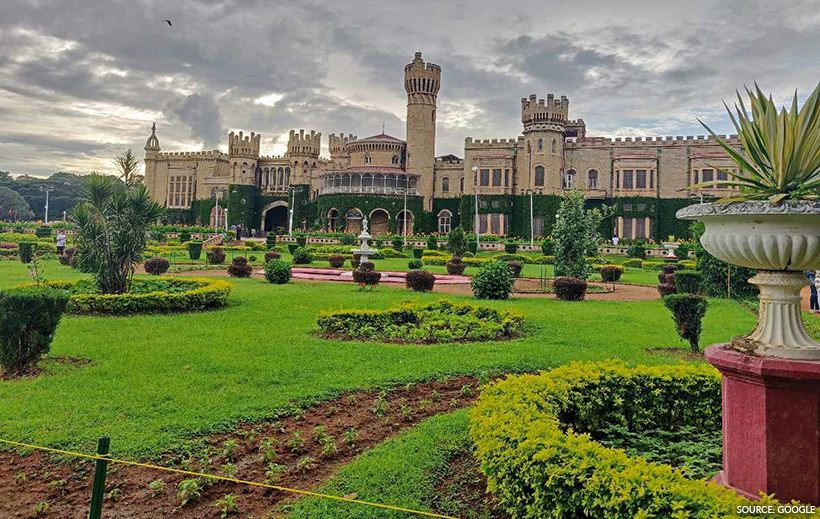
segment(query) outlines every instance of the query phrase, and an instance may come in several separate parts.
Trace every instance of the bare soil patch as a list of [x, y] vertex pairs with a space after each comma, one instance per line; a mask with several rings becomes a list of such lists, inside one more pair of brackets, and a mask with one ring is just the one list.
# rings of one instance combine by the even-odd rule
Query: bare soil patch
[[436, 513], [467, 519], [505, 519], [509, 517], [492, 494], [487, 493], [487, 478], [480, 469], [480, 464], [471, 451], [465, 450], [458, 453], [449, 461], [446, 469], [439, 479], [436, 486], [436, 498], [432, 508]]
[[[385, 391], [353, 392], [279, 420], [240, 424], [231, 432], [211, 435], [192, 443], [187, 452], [164, 454], [156, 464], [222, 475], [233, 473], [236, 478], [300, 489], [317, 489], [355, 456], [427, 417], [469, 405], [477, 395], [478, 383], [475, 378], [460, 376], [429, 382], [403, 385]], [[145, 518], [168, 517], [191, 519], [204, 519], [221, 517], [213, 502], [227, 494], [236, 494], [239, 508], [238, 517], [279, 517], [282, 505], [297, 497], [291, 493], [221, 481], [204, 487], [201, 496], [184, 506], [176, 494], [178, 485], [186, 476], [145, 468], [110, 464], [103, 518]], [[0, 517], [46, 517], [84, 519], [88, 511], [94, 462], [58, 459], [38, 451], [26, 454], [4, 450], [0, 455]], [[271, 480], [265, 458], [267, 452], [270, 462], [278, 465], [279, 475]], [[151, 490], [148, 485], [157, 479], [165, 483], [160, 490]], [[48, 511], [37, 516], [34, 509], [41, 503], [47, 503]], [[112, 439], [112, 456], [116, 458], [116, 439]], [[354, 441], [345, 432], [352, 429], [357, 433]]]
[[658, 348], [649, 348], [645, 350], [649, 354], [665, 356], [685, 360], [693, 360], [706, 361], [703, 352], [693, 353], [689, 348], [671, 347], [660, 347]]

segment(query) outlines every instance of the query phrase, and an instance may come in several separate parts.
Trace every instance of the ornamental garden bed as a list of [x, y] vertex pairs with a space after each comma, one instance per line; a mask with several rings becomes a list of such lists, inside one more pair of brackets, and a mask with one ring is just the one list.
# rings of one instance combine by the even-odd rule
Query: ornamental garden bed
[[[472, 414], [471, 435], [477, 446], [477, 455], [488, 478], [489, 488], [513, 517], [733, 517], [738, 506], [752, 503], [728, 489], [707, 481], [720, 466], [721, 395], [719, 373], [709, 366], [688, 365], [628, 368], [618, 361], [598, 363], [574, 363], [537, 375], [511, 376], [484, 389]], [[755, 504], [769, 504], [775, 501], [765, 497]]]
[[70, 295], [66, 310], [68, 314], [87, 315], [129, 315], [149, 313], [171, 313], [210, 310], [227, 306], [231, 288], [230, 283], [219, 279], [199, 278], [155, 277], [149, 279], [135, 278], [132, 282], [129, 292], [122, 294], [100, 294], [93, 282], [88, 280], [74, 282], [64, 281], [45, 282], [47, 286], [68, 291]]
[[321, 336], [328, 339], [355, 340], [368, 340], [392, 343], [413, 343], [426, 344], [450, 342], [472, 342], [494, 340], [508, 340], [521, 336], [523, 329], [523, 315], [513, 312], [495, 310], [489, 307], [466, 304], [457, 304], [443, 300], [432, 304], [414, 305], [410, 304], [397, 306], [386, 310], [346, 310], [321, 313], [318, 321]]

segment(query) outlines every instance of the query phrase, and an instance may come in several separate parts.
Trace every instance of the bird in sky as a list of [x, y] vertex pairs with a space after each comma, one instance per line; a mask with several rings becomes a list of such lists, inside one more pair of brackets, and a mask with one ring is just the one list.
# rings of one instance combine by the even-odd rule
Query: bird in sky
[[173, 26], [171, 21], [167, 19], [165, 21], [168, 25], [172, 27]]

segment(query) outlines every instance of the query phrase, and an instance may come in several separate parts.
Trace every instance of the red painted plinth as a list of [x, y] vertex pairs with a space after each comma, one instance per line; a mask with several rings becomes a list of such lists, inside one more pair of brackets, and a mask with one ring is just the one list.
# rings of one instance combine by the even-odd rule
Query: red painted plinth
[[722, 373], [723, 471], [715, 478], [718, 482], [734, 489], [744, 496], [755, 498], [762, 491], [786, 502], [792, 499], [808, 504], [820, 505], [820, 361], [802, 361], [749, 355], [731, 349], [726, 345], [715, 345], [706, 349], [706, 359]]

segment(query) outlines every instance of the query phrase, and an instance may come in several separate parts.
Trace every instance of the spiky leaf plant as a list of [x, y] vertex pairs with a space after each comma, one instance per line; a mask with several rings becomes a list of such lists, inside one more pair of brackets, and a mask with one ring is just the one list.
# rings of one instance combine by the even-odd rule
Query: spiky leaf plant
[[699, 121], [719, 143], [739, 167], [738, 173], [719, 168], [731, 178], [697, 184], [693, 187], [729, 186], [739, 188], [739, 194], [721, 201], [768, 200], [774, 204], [790, 199], [817, 199], [820, 192], [820, 82], [799, 109], [796, 91], [789, 110], [784, 107], [778, 110], [771, 96], [767, 97], [756, 84], [754, 90], [746, 88], [751, 108], [750, 115], [738, 91], [734, 113], [724, 102], [744, 151], [738, 152], [700, 120]]

